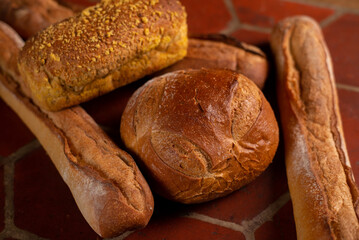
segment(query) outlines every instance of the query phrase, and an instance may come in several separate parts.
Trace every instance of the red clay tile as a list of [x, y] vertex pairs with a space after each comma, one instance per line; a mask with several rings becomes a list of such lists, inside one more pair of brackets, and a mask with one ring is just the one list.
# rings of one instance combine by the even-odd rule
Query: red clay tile
[[348, 14], [341, 17], [333, 23], [329, 25], [323, 30], [328, 47], [332, 57], [334, 69], [335, 74], [337, 82], [342, 83], [359, 86], [359, 73], [358, 69], [359, 55], [359, 15]]
[[273, 219], [272, 221], [268, 221], [266, 222], [256, 230], [255, 235], [255, 240], [271, 240], [275, 239], [288, 240], [292, 240], [296, 239], [296, 232], [293, 214], [292, 213], [292, 205], [290, 200], [282, 209], [280, 209]]
[[260, 45], [267, 44], [269, 40], [269, 34], [265, 33], [258, 32], [244, 29], [240, 29], [232, 34], [231, 35], [236, 38], [243, 42], [255, 45]]
[[179, 217], [164, 217], [159, 219], [152, 219], [149, 224], [146, 228], [135, 232], [128, 236], [125, 240], [139, 240], [143, 239], [150, 240], [158, 240], [162, 239], [169, 240], [176, 240], [180, 239], [193, 240], [208, 240], [212, 239], [231, 240], [235, 239], [238, 240], [245, 240], [244, 235], [240, 232], [235, 231], [230, 229], [204, 222], [194, 219]]
[[20, 228], [28, 231], [42, 237], [53, 239], [96, 239], [97, 235], [89, 226], [81, 215], [69, 190], [61, 178], [51, 161], [46, 154], [43, 149], [39, 148], [16, 163], [15, 169], [14, 188], [15, 225]]
[[3, 181], [4, 178], [3, 173], [4, 171], [2, 166], [0, 169], [0, 233], [4, 228], [4, 199], [5, 197]]
[[312, 17], [318, 21], [320, 21], [331, 15], [333, 12], [333, 10], [329, 9], [311, 6], [297, 3], [280, 0], [259, 0], [255, 1], [249, 0], [232, 0], [235, 7], [238, 17], [242, 23], [250, 24], [262, 27], [272, 27], [275, 23], [284, 18], [289, 16], [296, 15], [307, 15]]
[[359, 141], [358, 143], [359, 135], [359, 108], [358, 110], [359, 102], [359, 93], [357, 92], [350, 91], [339, 89], [338, 92], [340, 109], [344, 131], [344, 134], [348, 151], [349, 156], [354, 173], [355, 179], [357, 179], [357, 185], [359, 185]]
[[266, 222], [257, 229], [255, 233], [255, 239], [258, 240], [269, 240], [278, 239], [282, 239], [279, 234], [280, 233], [277, 229], [275, 224], [273, 221], [270, 221]]
[[12, 153], [22, 146], [35, 138], [33, 135], [17, 116], [6, 104], [1, 98], [0, 101], [0, 111], [1, 115], [0, 122], [0, 156], [6, 156]]
[[243, 220], [247, 220], [251, 219], [263, 211], [267, 206], [273, 202], [288, 190], [285, 171], [283, 153], [280, 148], [273, 162], [266, 171], [251, 183], [239, 190], [226, 197], [202, 204], [191, 206], [192, 210], [193, 211], [226, 221], [234, 222], [240, 224]]
[[273, 238], [274, 239], [291, 240], [296, 239], [296, 232], [294, 218], [293, 213], [292, 202], [290, 201], [282, 207], [277, 213], [274, 217], [273, 220], [274, 227], [272, 230], [277, 233], [275, 235], [279, 237]]
[[225, 6], [224, 1], [214, 0], [201, 1], [185, 0], [181, 0], [181, 2], [185, 7], [188, 15], [187, 19], [189, 31], [189, 33], [195, 34], [202, 33], [216, 33], [222, 30], [226, 27], [228, 23], [231, 19], [231, 17]]

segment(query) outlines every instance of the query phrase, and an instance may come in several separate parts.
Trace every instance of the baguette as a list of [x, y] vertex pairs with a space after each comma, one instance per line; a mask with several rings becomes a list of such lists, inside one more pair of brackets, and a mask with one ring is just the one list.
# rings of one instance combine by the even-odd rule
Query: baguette
[[89, 100], [168, 66], [181, 59], [186, 55], [187, 45], [187, 33], [186, 14], [183, 6], [176, 0], [131, 0], [127, 1], [109, 0], [104, 0], [94, 6], [87, 8], [77, 15], [47, 28], [27, 41], [19, 56], [19, 69], [21, 74], [31, 90], [33, 99], [37, 105], [47, 110], [56, 111]]
[[11, 77], [15, 79], [19, 79], [20, 75], [17, 66], [17, 61], [19, 50], [23, 47], [24, 43], [20, 36], [8, 25], [5, 23], [0, 21], [0, 41], [1, 39], [0, 45], [1, 49], [0, 54], [0, 69], [6, 71]]
[[[8, 75], [0, 74], [0, 96], [17, 114], [35, 135], [50, 157], [65, 182], [68, 186], [83, 216], [96, 233], [103, 237], [114, 237], [127, 230], [143, 227], [147, 224], [152, 214], [154, 204], [152, 194], [146, 182], [131, 156], [117, 147], [84, 110], [80, 107], [73, 107], [59, 112], [48, 112], [37, 107], [23, 91], [17, 82], [21, 82], [21, 78], [14, 80]], [[7, 37], [0, 27], [0, 60], [4, 62], [3, 53], [10, 50], [7, 54], [18, 54], [19, 48], [8, 48], [16, 43], [9, 41], [14, 37]], [[17, 67], [10, 62], [6, 65], [1, 65], [2, 73], [12, 72]]]
[[258, 48], [254, 46], [241, 42], [234, 38], [225, 35], [217, 34], [210, 34], [206, 35], [190, 36], [188, 43], [188, 48], [186, 57], [180, 61], [159, 72], [156, 76], [162, 75], [164, 73], [172, 72], [178, 70], [208, 68], [223, 68], [232, 70], [243, 74], [251, 80], [261, 89], [263, 88], [268, 75], [268, 62], [265, 54]]
[[26, 39], [32, 36], [36, 33], [50, 25], [60, 21], [73, 15], [74, 15], [73, 11], [60, 5], [54, 0], [0, 0], [0, 20], [5, 22], [18, 32], [22, 37]]
[[293, 208], [298, 239], [336, 239], [355, 240], [359, 239], [358, 206], [358, 189], [354, 180], [345, 144], [331, 59], [319, 25], [313, 20], [307, 17], [300, 16], [285, 19], [276, 25], [271, 36], [271, 46], [276, 59], [278, 71], [278, 101], [284, 137], [285, 149], [285, 159], [289, 188], [293, 204]]

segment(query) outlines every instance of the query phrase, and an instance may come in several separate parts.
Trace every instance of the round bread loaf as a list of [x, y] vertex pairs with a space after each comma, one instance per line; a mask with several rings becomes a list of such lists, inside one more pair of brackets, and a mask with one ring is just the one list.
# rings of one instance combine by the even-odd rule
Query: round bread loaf
[[130, 99], [122, 116], [121, 129], [121, 136], [126, 146], [138, 159], [140, 165], [145, 171], [153, 189], [166, 198], [184, 203], [195, 203], [202, 202], [226, 195], [240, 188], [254, 179], [267, 168], [274, 156], [278, 145], [279, 137], [278, 125], [271, 107], [258, 87], [245, 76], [231, 70], [213, 69], [201, 69], [172, 72], [153, 79], [138, 89]]

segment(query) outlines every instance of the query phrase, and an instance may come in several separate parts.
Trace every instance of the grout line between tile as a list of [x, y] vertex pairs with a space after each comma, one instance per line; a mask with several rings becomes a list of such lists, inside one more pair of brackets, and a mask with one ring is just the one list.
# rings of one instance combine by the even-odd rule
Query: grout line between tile
[[206, 215], [200, 214], [194, 212], [191, 212], [182, 216], [185, 217], [198, 220], [216, 225], [218, 225], [232, 230], [237, 231], [244, 233], [245, 231], [244, 227], [242, 225], [235, 223], [222, 220], [215, 218], [210, 217]]
[[3, 178], [5, 196], [4, 213], [4, 228], [0, 235], [0, 239], [3, 239], [7, 237], [12, 238], [27, 240], [43, 240], [44, 238], [39, 237], [34, 234], [18, 228], [15, 226], [14, 219], [14, 185], [15, 165], [16, 161], [20, 159], [27, 154], [36, 148], [40, 146], [39, 141], [35, 140], [22, 147], [12, 154], [5, 158], [1, 159], [1, 163], [4, 167], [4, 173]]
[[262, 33], [269, 33], [271, 32], [271, 28], [267, 27], [262, 27], [250, 24], [245, 23], [241, 23], [234, 6], [232, 2], [232, 0], [223, 0], [226, 6], [226, 7], [229, 12], [231, 16], [231, 21], [226, 25], [228, 26], [219, 32], [223, 34], [229, 35], [233, 33], [238, 30], [242, 29], [254, 31]]
[[286, 193], [279, 197], [276, 201], [271, 204], [264, 210], [259, 214], [257, 216], [250, 220], [246, 220], [242, 221], [241, 225], [246, 229], [247, 234], [244, 235], [250, 235], [254, 240], [254, 235], [255, 231], [267, 221], [271, 221], [276, 213], [290, 200], [290, 196], [289, 192], [286, 192]]
[[17, 151], [6, 157], [0, 159], [0, 167], [10, 162], [15, 162], [22, 158], [24, 156], [28, 154], [28, 153], [41, 146], [39, 142], [35, 139], [17, 150]]
[[119, 236], [118, 237], [103, 239], [106, 240], [123, 240], [129, 236], [131, 234], [135, 232], [136, 231], [127, 231], [125, 232]]
[[242, 29], [248, 30], [255, 31], [263, 33], [269, 33], [267, 34], [271, 33], [272, 28], [266, 27], [262, 27], [254, 25], [242, 23], [240, 27]]
[[342, 16], [343, 16], [344, 12], [343, 10], [336, 10], [333, 14], [328, 17], [320, 22], [320, 24], [321, 28], [325, 28], [326, 27], [338, 19]]
[[210, 217], [206, 215], [200, 214], [193, 212], [191, 212], [183, 216], [184, 217], [195, 219], [205, 222], [231, 229], [232, 230], [241, 232], [245, 236], [246, 240], [255, 240], [255, 231], [263, 224], [268, 221], [272, 220], [274, 216], [278, 211], [280, 209], [290, 200], [290, 195], [288, 191], [286, 193], [279, 197], [276, 201], [271, 204], [259, 214], [251, 220], [243, 220], [241, 224], [226, 221], [215, 218]]
[[359, 14], [359, 9], [354, 9], [347, 7], [339, 6], [335, 4], [332, 3], [320, 2], [308, 0], [285, 0], [283, 1], [298, 3], [312, 6], [317, 7], [324, 8], [328, 8], [334, 10], [341, 10], [347, 13]]
[[359, 92], [359, 87], [355, 86], [348, 85], [339, 83], [336, 83], [336, 85], [337, 89], [341, 89], [355, 92]]
[[13, 185], [14, 181], [14, 170], [15, 164], [13, 161], [4, 165], [4, 177], [3, 181], [4, 181], [5, 200], [4, 209], [4, 222], [5, 226], [4, 229], [12, 228], [11, 227], [14, 222], [14, 207], [13, 203], [14, 197]]
[[239, 29], [239, 28], [241, 24], [238, 17], [234, 6], [232, 2], [232, 0], [223, 0], [228, 12], [229, 12], [231, 16], [231, 20], [228, 23], [226, 28], [221, 31], [219, 32], [223, 34], [229, 35]]

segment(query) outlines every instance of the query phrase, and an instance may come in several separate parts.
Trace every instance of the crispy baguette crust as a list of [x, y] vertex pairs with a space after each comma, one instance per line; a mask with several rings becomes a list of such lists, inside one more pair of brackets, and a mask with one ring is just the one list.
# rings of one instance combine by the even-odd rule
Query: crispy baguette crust
[[243, 74], [251, 80], [261, 89], [263, 88], [268, 75], [268, 62], [265, 54], [257, 47], [241, 42], [234, 38], [219, 34], [210, 34], [208, 35], [203, 35], [193, 36], [189, 37], [187, 54], [185, 58], [165, 69], [158, 74], [155, 74], [158, 76], [164, 73], [171, 72], [178, 70], [209, 68], [221, 68], [233, 70]]
[[60, 5], [54, 0], [0, 0], [0, 20], [1, 20], [7, 23], [14, 29], [24, 38], [26, 39], [32, 36], [36, 33], [50, 25], [72, 16], [74, 14], [73, 11]]
[[244, 76], [233, 71], [220, 69], [202, 69], [194, 70], [178, 71], [166, 74], [149, 81], [135, 92], [129, 101], [122, 116], [121, 127], [121, 137], [127, 148], [137, 155], [139, 163], [143, 166], [152, 182], [151, 186], [160, 194], [166, 198], [185, 203], [195, 203], [207, 201], [226, 195], [238, 189], [251, 181], [266, 169], [272, 160], [278, 146], [278, 128], [276, 120], [270, 105], [256, 85]]
[[313, 20], [307, 17], [300, 16], [286, 19], [282, 21], [274, 28], [271, 38], [271, 46], [276, 59], [278, 71], [278, 100], [285, 143], [285, 156], [288, 181], [293, 207], [298, 239], [347, 239], [359, 239], [358, 208], [358, 189], [354, 181], [344, 139], [333, 72], [331, 59], [321, 31], [319, 25]]
[[0, 40], [1, 38], [0, 47], [0, 69], [6, 69], [8, 74], [9, 74], [14, 78], [18, 78], [20, 74], [19, 73], [17, 66], [17, 61], [19, 50], [23, 47], [24, 43], [20, 36], [7, 24], [3, 22], [0, 21]]
[[56, 24], [52, 25], [27, 41], [19, 56], [19, 69], [24, 79], [31, 89], [34, 101], [44, 109], [54, 111], [83, 102], [108, 92], [168, 66], [181, 59], [186, 55], [187, 45], [187, 35], [186, 14], [183, 6], [176, 0], [131, 0], [127, 1], [113, 0], [103, 0], [98, 4], [83, 10], [80, 14]]
[[[34, 105], [29, 97], [25, 96], [19, 85], [8, 75], [0, 74], [0, 96], [18, 115], [38, 139], [50, 157], [63, 179], [69, 187], [79, 208], [89, 225], [102, 237], [114, 237], [128, 230], [144, 227], [148, 222], [152, 214], [154, 202], [150, 189], [131, 156], [117, 147], [84, 110], [80, 107], [73, 107], [59, 112], [47, 112]], [[19, 49], [6, 47], [16, 43], [11, 42], [12, 37], [3, 38], [4, 32], [0, 31], [0, 50], [9, 51], [16, 55]], [[6, 69], [0, 66], [3, 73], [7, 73], [9, 68], [12, 72], [17, 67], [9, 62]], [[1, 63], [4, 59], [0, 54]], [[17, 82], [22, 82], [19, 77]]]

